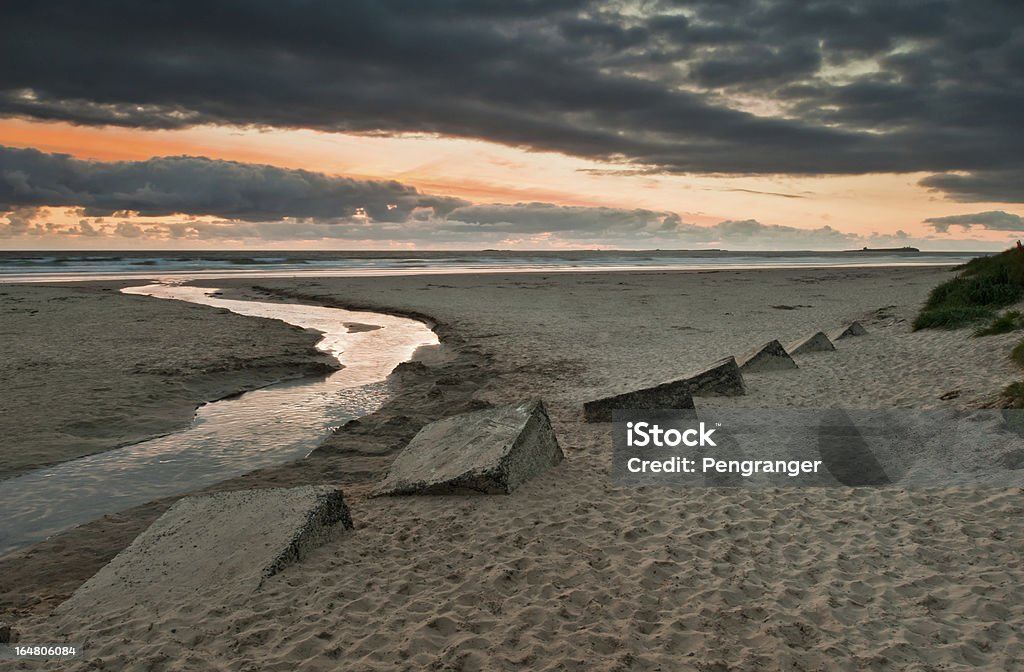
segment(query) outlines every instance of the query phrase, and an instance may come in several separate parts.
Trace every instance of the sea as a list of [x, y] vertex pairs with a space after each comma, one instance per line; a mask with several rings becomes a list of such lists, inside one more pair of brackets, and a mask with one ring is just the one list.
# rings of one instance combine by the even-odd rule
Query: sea
[[222, 252], [134, 251], [47, 252], [0, 251], [0, 282], [52, 282], [56, 281], [141, 279], [182, 280], [240, 277], [377, 276], [471, 273], [702, 270], [844, 267], [957, 265], [990, 252], [928, 252], [909, 249], [886, 250], [747, 252], [720, 250], [666, 250], [632, 251], [585, 250], [567, 251], [347, 251], [255, 252], [250, 250]]

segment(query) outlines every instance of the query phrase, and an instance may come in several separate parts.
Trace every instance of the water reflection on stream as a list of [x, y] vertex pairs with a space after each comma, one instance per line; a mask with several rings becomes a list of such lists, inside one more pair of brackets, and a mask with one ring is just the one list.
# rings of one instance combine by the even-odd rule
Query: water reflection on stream
[[184, 492], [256, 469], [302, 457], [316, 447], [331, 429], [351, 419], [376, 411], [387, 398], [386, 376], [401, 362], [409, 360], [417, 348], [438, 343], [435, 333], [418, 321], [382, 314], [305, 305], [227, 299], [209, 295], [217, 290], [198, 287], [159, 284], [127, 288], [123, 292], [186, 301], [224, 308], [243, 315], [271, 318], [324, 332], [318, 348], [335, 356], [346, 367], [326, 377], [286, 382], [199, 407], [191, 426], [174, 434], [56, 465], [0, 481], [0, 500], [3, 504], [0, 528], [0, 555], [43, 539], [59, 531], [157, 498]]

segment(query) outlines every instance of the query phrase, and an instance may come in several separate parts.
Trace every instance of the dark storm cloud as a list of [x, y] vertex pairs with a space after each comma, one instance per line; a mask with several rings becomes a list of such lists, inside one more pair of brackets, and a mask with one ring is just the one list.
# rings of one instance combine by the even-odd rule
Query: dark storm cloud
[[943, 233], [948, 232], [951, 226], [959, 226], [966, 230], [975, 227], [991, 230], [1017, 232], [1024, 231], [1024, 218], [1004, 211], [989, 211], [976, 213], [932, 218], [923, 220], [938, 232]]
[[1005, 203], [1024, 203], [1024, 168], [999, 171], [978, 171], [967, 174], [943, 174], [930, 176], [921, 181], [922, 186], [946, 193], [949, 198], [960, 202], [985, 201]]
[[[195, 157], [167, 157], [139, 161], [103, 162], [78, 160], [63, 154], [48, 154], [35, 150], [0, 147], [0, 210], [7, 222], [0, 221], [0, 239], [55, 234], [91, 237], [109, 236], [138, 239], [246, 240], [289, 241], [325, 239], [363, 241], [399, 240], [438, 245], [450, 244], [475, 245], [542, 238], [573, 243], [618, 243], [624, 246], [705, 246], [709, 244], [737, 244], [744, 247], [837, 247], [857, 238], [826, 227], [811, 230], [761, 223], [754, 220], [726, 221], [713, 226], [700, 226], [685, 222], [675, 212], [603, 207], [564, 206], [550, 203], [472, 204], [462, 200], [421, 194], [413, 187], [396, 182], [362, 181], [305, 171]], [[73, 207], [64, 214], [78, 216], [77, 225], [58, 225], [45, 221], [47, 208]], [[151, 218], [185, 214], [194, 217], [186, 221], [115, 221], [131, 212]]]
[[723, 87], [750, 82], [788, 82], [795, 78], [801, 78], [813, 75], [821, 67], [821, 52], [816, 45], [804, 43], [776, 49], [762, 45], [746, 45], [720, 57], [713, 57], [695, 64], [692, 68], [692, 72], [698, 84], [705, 87]]
[[[400, 241], [426, 245], [467, 247], [533, 245], [542, 241], [572, 245], [617, 245], [624, 248], [847, 249], [863, 245], [928, 244], [901, 231], [886, 236], [849, 234], [827, 226], [811, 229], [762, 223], [754, 219], [724, 221], [708, 227], [683, 221], [677, 213], [636, 208], [564, 206], [550, 203], [478, 204], [421, 194], [412, 187], [398, 183], [355, 180], [305, 171], [192, 157], [155, 158], [146, 161], [105, 163], [76, 160], [66, 155], [0, 147], [0, 239], [60, 235], [94, 239], [113, 238], [155, 241], [279, 242], [298, 241]], [[1021, 218], [1001, 211], [926, 220], [942, 234], [953, 225], [1011, 231], [1022, 229]], [[77, 217], [77, 224], [50, 222], [51, 208], [68, 207], [64, 217]], [[176, 214], [189, 216], [182, 220], [148, 219]], [[148, 218], [130, 217], [133, 212]]]
[[405, 221], [415, 208], [428, 208], [440, 215], [467, 203], [459, 199], [424, 195], [411, 186], [392, 181], [369, 181], [330, 176], [319, 173], [195, 157], [162, 157], [143, 161], [101, 162], [78, 160], [62, 154], [48, 154], [34, 150], [0, 147], [0, 210], [29, 206], [80, 206], [87, 215], [98, 216], [129, 210], [149, 217], [177, 214], [203, 215], [255, 221], [276, 218], [345, 218], [361, 210], [377, 221]]
[[[824, 0], [814, 3], [776, 0], [708, 0], [605, 3], [583, 0], [513, 3], [496, 0], [365, 0], [352, 2], [260, 0], [199, 0], [156, 4], [122, 0], [95, 2], [8, 0], [0, 10], [6, 38], [0, 42], [0, 114], [144, 128], [176, 128], [200, 123], [258, 125], [356, 132], [427, 132], [475, 138], [597, 159], [627, 161], [669, 172], [854, 174], [870, 172], [987, 171], [989, 179], [953, 193], [960, 200], [990, 198], [986, 185], [1008, 171], [1024, 170], [1024, 32], [1024, 3], [994, 0]], [[740, 110], [738, 100], [749, 103], [765, 117]]]

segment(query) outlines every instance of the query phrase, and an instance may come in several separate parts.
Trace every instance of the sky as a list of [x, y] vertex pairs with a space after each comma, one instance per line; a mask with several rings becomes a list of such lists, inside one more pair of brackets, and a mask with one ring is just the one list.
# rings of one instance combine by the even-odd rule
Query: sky
[[142, 2], [135, 0], [6, 0], [0, 7], [0, 196], [0, 250], [95, 249], [817, 249], [914, 246], [930, 250], [985, 250], [1006, 248], [1024, 232], [1024, 6], [1017, 0], [858, 0], [793, 2], [777, 0], [518, 0], [281, 0]]

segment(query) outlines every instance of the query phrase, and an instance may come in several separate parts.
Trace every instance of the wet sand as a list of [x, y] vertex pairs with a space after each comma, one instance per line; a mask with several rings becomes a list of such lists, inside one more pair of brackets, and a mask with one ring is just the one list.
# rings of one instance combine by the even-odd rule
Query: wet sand
[[0, 285], [0, 375], [5, 387], [0, 412], [0, 479], [34, 467], [55, 463], [166, 434], [188, 425], [198, 405], [283, 380], [328, 372], [338, 367], [336, 360], [314, 349], [319, 336], [274, 320], [251, 319], [220, 310], [178, 302], [163, 304], [154, 300], [120, 294], [117, 289], [131, 283], [79, 284], [60, 286]]
[[[581, 423], [580, 403], [596, 395], [675, 375], [774, 338], [784, 341], [860, 318], [871, 334], [843, 342], [835, 354], [801, 359], [799, 371], [748, 376], [748, 397], [698, 401], [759, 406], [974, 408], [991, 402], [1004, 385], [1021, 377], [1006, 355], [1019, 334], [972, 340], [967, 331], [911, 333], [909, 323], [929, 290], [951, 272], [933, 269], [834, 269], [671, 273], [542, 274], [305, 280], [216, 283], [261, 296], [388, 311], [431, 319], [444, 345], [431, 361], [400, 367], [399, 394], [378, 413], [342, 428], [308, 459], [222, 483], [208, 490], [333, 482], [343, 486], [357, 528], [314, 552], [305, 562], [271, 579], [257, 595], [227, 594], [215, 588], [156, 614], [134, 612], [122, 603], [100, 604], [87, 624], [46, 614], [168, 506], [162, 501], [73, 530], [0, 561], [0, 571], [9, 580], [0, 601], [25, 638], [86, 641], [90, 656], [70, 669], [84, 669], [90, 660], [115, 668], [222, 669], [637, 669], [935, 669], [971, 666], [1013, 670], [1024, 653], [1024, 570], [1018, 556], [1023, 543], [1021, 490], [778, 489], [774, 490], [615, 488], [609, 480], [609, 426]], [[509, 497], [365, 498], [394, 455], [424, 422], [467, 409], [536, 395], [544, 397], [567, 460]]]

